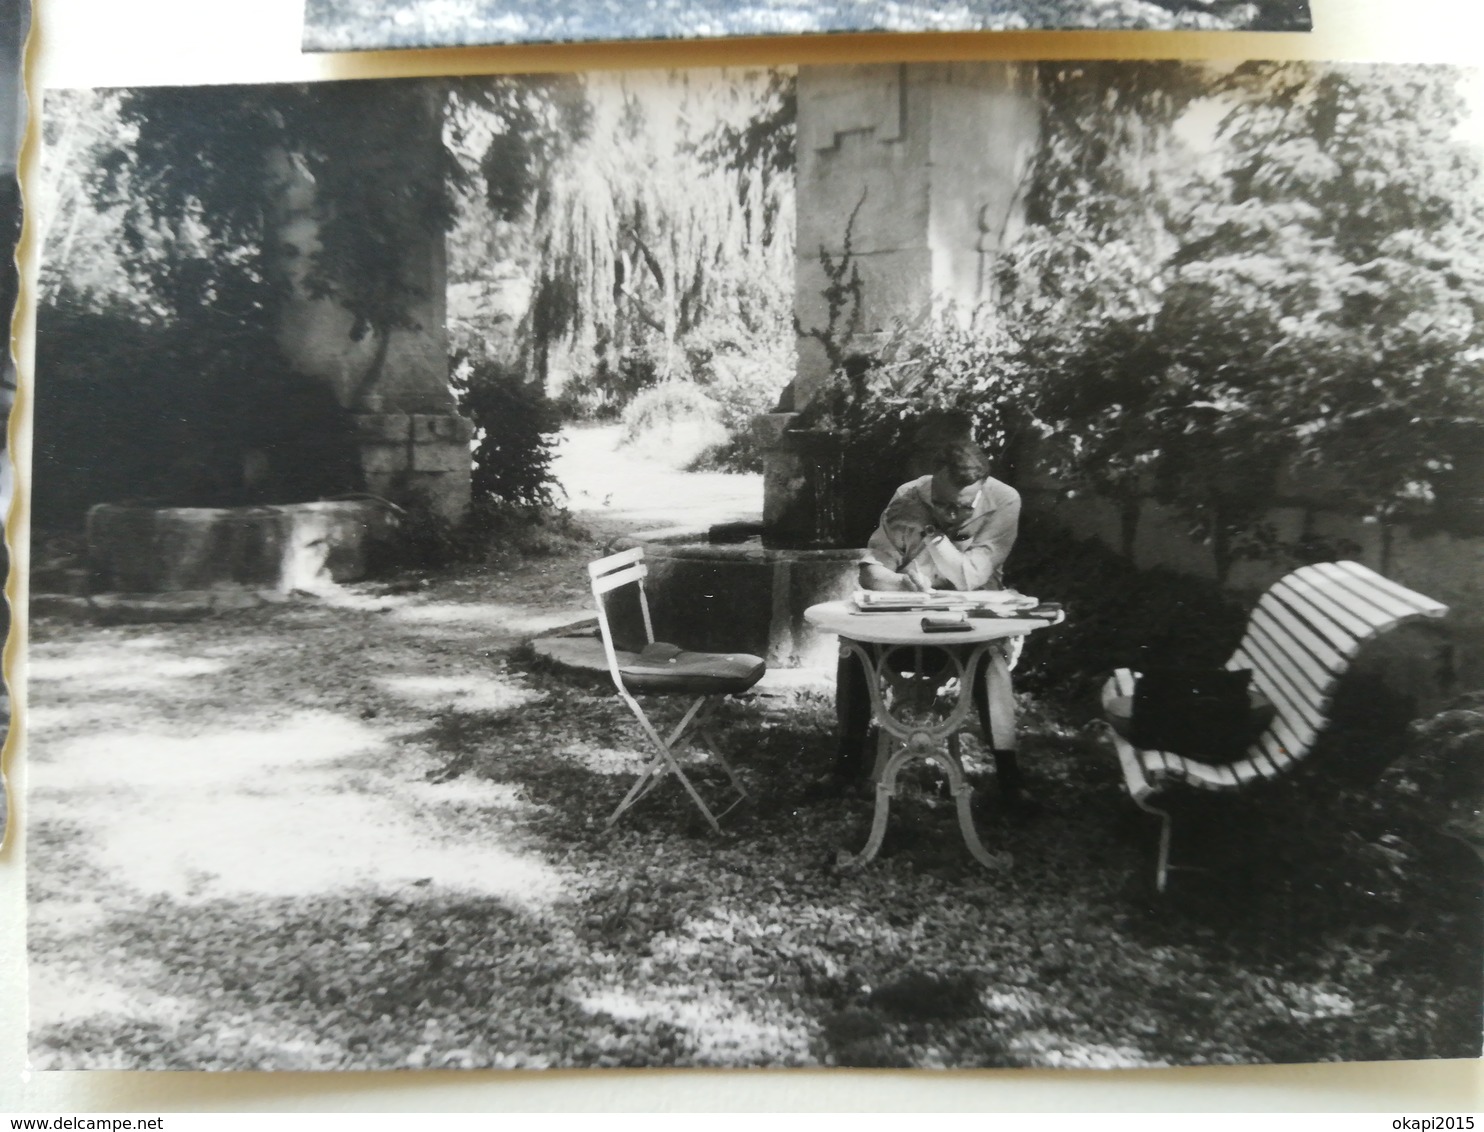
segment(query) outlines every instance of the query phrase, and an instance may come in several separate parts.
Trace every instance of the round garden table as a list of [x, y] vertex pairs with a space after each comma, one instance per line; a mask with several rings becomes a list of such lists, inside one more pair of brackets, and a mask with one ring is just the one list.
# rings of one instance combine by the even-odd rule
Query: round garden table
[[[916, 758], [938, 763], [947, 773], [962, 835], [973, 857], [988, 868], [1003, 869], [1012, 862], [1008, 852], [990, 853], [980, 841], [971, 809], [972, 789], [963, 771], [958, 735], [973, 708], [974, 679], [985, 680], [993, 735], [987, 738], [996, 748], [1014, 747], [1013, 693], [1006, 651], [997, 644], [1061, 621], [1042, 618], [970, 618], [968, 630], [929, 633], [922, 628], [924, 611], [860, 612], [852, 601], [832, 601], [807, 608], [804, 616], [815, 627], [838, 636], [842, 656], [854, 656], [864, 665], [878, 734], [878, 748], [873, 774], [876, 784], [873, 820], [868, 842], [857, 856], [841, 851], [841, 866], [861, 867], [873, 859], [881, 847], [900, 770]], [[941, 690], [952, 681], [958, 692], [947, 706], [939, 702]]]

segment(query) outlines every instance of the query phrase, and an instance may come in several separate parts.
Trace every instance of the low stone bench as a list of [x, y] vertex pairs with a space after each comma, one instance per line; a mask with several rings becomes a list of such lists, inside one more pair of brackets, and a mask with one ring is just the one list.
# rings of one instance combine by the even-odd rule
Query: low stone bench
[[398, 518], [388, 504], [375, 500], [360, 499], [232, 508], [184, 508], [99, 504], [88, 511], [86, 532], [92, 591], [140, 594], [242, 589], [285, 592], [358, 579], [365, 575], [367, 550], [373, 541], [390, 537]]

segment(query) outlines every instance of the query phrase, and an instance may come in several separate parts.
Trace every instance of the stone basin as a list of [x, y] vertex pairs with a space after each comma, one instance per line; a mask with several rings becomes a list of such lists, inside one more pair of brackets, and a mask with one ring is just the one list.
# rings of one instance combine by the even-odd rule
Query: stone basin
[[242, 589], [287, 592], [358, 579], [365, 574], [367, 549], [374, 540], [389, 537], [397, 518], [382, 501], [345, 500], [224, 508], [191, 508], [99, 504], [89, 511], [86, 525], [91, 591], [145, 594]]
[[[819, 633], [803, 619], [804, 610], [815, 603], [848, 597], [856, 589], [861, 548], [787, 549], [764, 547], [760, 532], [749, 534], [730, 524], [698, 539], [695, 535], [634, 535], [616, 540], [612, 550], [643, 546], [649, 571], [647, 586], [656, 638], [694, 650], [746, 652], [763, 657], [772, 668], [834, 668], [837, 646], [833, 635]], [[643, 639], [637, 601], [625, 601], [620, 590], [608, 608], [619, 640], [631, 643]]]

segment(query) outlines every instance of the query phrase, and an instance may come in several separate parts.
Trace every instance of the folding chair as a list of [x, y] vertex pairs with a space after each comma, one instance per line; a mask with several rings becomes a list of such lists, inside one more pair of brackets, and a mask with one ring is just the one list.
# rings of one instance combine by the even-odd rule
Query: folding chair
[[[610, 826], [673, 772], [715, 831], [720, 833], [719, 816], [723, 816], [748, 796], [736, 773], [704, 728], [717, 697], [747, 692], [760, 680], [766, 668], [764, 660], [752, 655], [684, 651], [675, 646], [655, 641], [644, 580], [648, 573], [641, 548], [633, 548], [588, 564], [606, 661], [619, 696], [627, 704], [655, 750], [654, 757], [606, 823]], [[703, 748], [719, 761], [739, 796], [719, 815], [712, 812], [678, 762], [675, 754], [683, 740]], [[604, 596], [621, 587], [636, 584], [647, 644], [638, 654], [615, 648]], [[636, 695], [696, 697], [667, 738], [663, 737], [637, 701]]]

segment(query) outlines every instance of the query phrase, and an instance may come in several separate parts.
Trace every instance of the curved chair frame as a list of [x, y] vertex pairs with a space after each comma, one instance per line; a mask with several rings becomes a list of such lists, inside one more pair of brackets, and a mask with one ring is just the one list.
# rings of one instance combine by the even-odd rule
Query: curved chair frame
[[[588, 570], [597, 610], [598, 622], [608, 668], [618, 694], [630, 710], [656, 753], [605, 824], [611, 827], [628, 810], [650, 793], [669, 774], [674, 774], [714, 831], [720, 833], [720, 820], [748, 796], [740, 778], [705, 727], [717, 699], [734, 692], [705, 692], [698, 694], [666, 738], [647, 715], [624, 676], [606, 610], [605, 595], [625, 585], [636, 585], [647, 643], [656, 643], [644, 580], [648, 573], [642, 548], [635, 547], [589, 563]], [[676, 758], [676, 752], [685, 741], [706, 750], [722, 766], [738, 796], [718, 814], [709, 807]], [[665, 691], [641, 691], [648, 695], [692, 695], [689, 689], [678, 688]]]
[[[1138, 807], [1162, 820], [1155, 883], [1163, 893], [1171, 870], [1170, 856], [1172, 819], [1169, 810], [1151, 801], [1178, 783], [1211, 792], [1237, 792], [1257, 782], [1276, 780], [1288, 774], [1308, 755], [1325, 727], [1336, 687], [1366, 640], [1407, 621], [1443, 618], [1448, 608], [1355, 562], [1343, 561], [1303, 566], [1278, 581], [1257, 601], [1240, 644], [1225, 666], [1229, 670], [1251, 669], [1254, 687], [1276, 706], [1274, 720], [1239, 760], [1231, 763], [1211, 763], [1165, 751], [1140, 749], [1109, 727], [1130, 797]], [[1119, 668], [1104, 685], [1102, 696], [1105, 712], [1113, 697], [1132, 696], [1139, 673]]]

